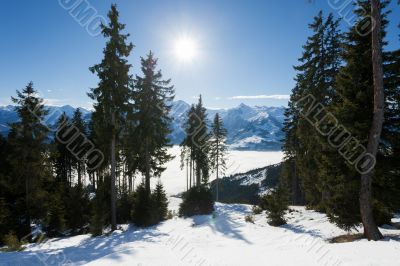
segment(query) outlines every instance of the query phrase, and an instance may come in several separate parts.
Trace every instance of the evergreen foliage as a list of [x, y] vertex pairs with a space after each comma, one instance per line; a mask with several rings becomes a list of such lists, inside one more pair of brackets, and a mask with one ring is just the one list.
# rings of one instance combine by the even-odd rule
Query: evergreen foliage
[[[189, 188], [196, 186], [200, 186], [208, 183], [209, 176], [211, 168], [210, 153], [210, 141], [211, 135], [208, 128], [208, 122], [205, 108], [204, 108], [201, 94], [197, 104], [192, 106], [187, 115], [187, 119], [185, 123], [185, 130], [186, 136], [181, 145], [182, 149], [181, 156], [181, 165], [183, 166], [186, 160], [190, 175]], [[223, 156], [219, 159], [222, 160]], [[220, 129], [222, 132], [222, 127]]]
[[168, 212], [168, 200], [165, 192], [161, 182], [158, 182], [154, 191], [149, 195], [148, 194], [144, 183], [141, 183], [137, 188], [134, 195], [134, 199], [132, 215], [132, 219], [134, 223], [138, 226], [143, 227], [151, 226], [157, 224], [162, 221], [166, 220]]
[[110, 210], [109, 206], [110, 198], [110, 189], [109, 191], [110, 183], [110, 177], [106, 177], [102, 180], [100, 179], [97, 183], [97, 187], [96, 194], [94, 198], [91, 203], [91, 209], [92, 211], [90, 219], [90, 231], [93, 236], [98, 236], [103, 234], [103, 230], [106, 224], [109, 224], [110, 220]]
[[273, 226], [279, 226], [287, 223], [284, 217], [285, 213], [288, 208], [287, 191], [283, 185], [278, 185], [278, 187], [269, 194], [264, 196], [261, 201], [261, 208], [268, 210], [267, 216], [269, 224]]
[[7, 246], [6, 251], [12, 252], [13, 251], [19, 251], [23, 250], [22, 245], [15, 233], [11, 231], [10, 233], [5, 234], [2, 240], [3, 243]]
[[[338, 23], [330, 14], [325, 20], [321, 12], [310, 25], [313, 34], [303, 47], [304, 51], [296, 70], [296, 85], [292, 92], [286, 115], [284, 130], [286, 135], [283, 148], [286, 158], [281, 177], [290, 193], [293, 204], [304, 202], [310, 207], [326, 213], [332, 222], [348, 231], [361, 223], [359, 196], [361, 175], [350, 161], [351, 157], [358, 145], [367, 146], [374, 107], [371, 34], [367, 28], [365, 34], [360, 34], [358, 25], [365, 25], [370, 18], [371, 0], [360, 0], [355, 3], [356, 24], [343, 35], [338, 29]], [[377, 162], [372, 183], [373, 213], [378, 224], [388, 223], [393, 213], [398, 207], [399, 183], [398, 142], [400, 132], [399, 115], [399, 51], [395, 51], [384, 51], [383, 58], [385, 101], [385, 118], [377, 156]], [[306, 113], [308, 119], [318, 121], [318, 110], [309, 110], [309, 102], [299, 100], [311, 94], [316, 103], [320, 103], [358, 142], [350, 142], [340, 147], [333, 146], [344, 140], [344, 136], [334, 139], [338, 134], [326, 137], [304, 117]], [[382, 1], [381, 5], [382, 29], [381, 43], [384, 48], [387, 22], [387, 1]], [[336, 122], [330, 117], [316, 126], [322, 130], [331, 128]], [[350, 160], [346, 160], [342, 155], [346, 155]]]
[[155, 224], [155, 223], [152, 216], [151, 203], [151, 195], [148, 194], [144, 183], [141, 183], [136, 189], [134, 197], [134, 200], [132, 214], [132, 220], [135, 224], [136, 225], [140, 227], [145, 227], [150, 226]]
[[200, 215], [211, 214], [214, 210], [214, 200], [211, 191], [207, 186], [201, 185], [202, 186], [197, 186], [190, 189], [187, 192], [183, 193], [182, 202], [180, 205], [179, 215], [184, 217], [188, 217], [196, 215]]
[[132, 94], [134, 115], [137, 125], [134, 129], [133, 133], [135, 137], [141, 141], [134, 147], [136, 154], [137, 168], [145, 177], [145, 187], [149, 198], [150, 196], [150, 176], [159, 177], [165, 169], [163, 165], [173, 158], [167, 152], [167, 148], [170, 147], [168, 135], [171, 131], [169, 127], [171, 120], [169, 114], [171, 107], [171, 103], [174, 97], [174, 91], [173, 86], [170, 86], [170, 80], [163, 80], [161, 71], [156, 69], [157, 65], [157, 60], [151, 51], [146, 58], [141, 58], [141, 69], [144, 77], [136, 76], [135, 85]]
[[157, 184], [155, 189], [152, 194], [152, 206], [153, 210], [152, 210], [155, 214], [155, 220], [158, 222], [163, 221], [167, 219], [168, 209], [168, 200], [163, 186], [160, 180]]
[[126, 59], [133, 48], [133, 43], [127, 43], [128, 34], [121, 34], [125, 27], [124, 24], [119, 23], [119, 14], [117, 10], [116, 5], [112, 5], [108, 15], [109, 21], [108, 25], [101, 25], [103, 36], [108, 39], [103, 54], [104, 56], [101, 62], [90, 68], [91, 72], [97, 74], [99, 80], [98, 87], [92, 88], [88, 96], [95, 101], [94, 106], [94, 111], [92, 115], [93, 126], [96, 142], [105, 154], [110, 155], [105, 162], [104, 168], [110, 167], [110, 184], [111, 226], [114, 231], [116, 228], [116, 200], [117, 196], [116, 185], [116, 158], [119, 153], [120, 146], [116, 144], [120, 141], [121, 136], [121, 132], [126, 121], [126, 115], [129, 111], [130, 93], [130, 87], [132, 84], [132, 78], [129, 72], [131, 66]]
[[38, 97], [31, 81], [22, 91], [17, 91], [17, 98], [12, 97], [13, 102], [17, 104], [16, 109], [19, 117], [19, 121], [12, 124], [8, 138], [9, 146], [9, 151], [7, 158], [11, 170], [7, 184], [9, 192], [12, 196], [9, 203], [15, 215], [16, 233], [19, 238], [24, 236], [30, 233], [30, 227], [32, 220], [40, 219], [46, 216], [48, 205], [48, 191], [46, 191], [45, 186], [50, 181], [51, 175], [50, 166], [45, 155], [46, 146], [45, 142], [47, 138], [48, 129], [41, 123], [47, 113], [44, 107], [42, 99]]
[[218, 113], [214, 116], [214, 120], [212, 125], [210, 142], [209, 147], [210, 145], [210, 158], [212, 170], [216, 173], [216, 201], [220, 200], [219, 199], [219, 176], [225, 174], [226, 168], [226, 157], [227, 147], [225, 143], [226, 139], [227, 133], [226, 129], [224, 128], [222, 120]]

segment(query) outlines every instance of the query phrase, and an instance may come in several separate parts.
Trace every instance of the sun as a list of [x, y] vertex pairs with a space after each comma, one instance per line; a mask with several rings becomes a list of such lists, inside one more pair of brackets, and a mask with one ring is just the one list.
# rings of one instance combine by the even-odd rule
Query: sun
[[196, 43], [193, 39], [187, 36], [183, 36], [185, 37], [180, 37], [175, 41], [174, 46], [174, 52], [177, 57], [177, 58], [183, 62], [189, 62], [193, 60], [197, 56], [198, 50]]

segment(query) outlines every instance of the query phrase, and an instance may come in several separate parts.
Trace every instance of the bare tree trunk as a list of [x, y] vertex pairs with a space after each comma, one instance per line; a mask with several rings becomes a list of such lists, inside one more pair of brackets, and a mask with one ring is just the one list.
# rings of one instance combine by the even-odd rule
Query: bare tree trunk
[[78, 185], [81, 186], [81, 163], [80, 162], [76, 163], [79, 165], [77, 165], [78, 177]]
[[198, 166], [196, 162], [196, 186], [199, 187], [201, 183], [201, 170], [199, 166]]
[[[381, 42], [381, 32], [380, 0], [371, 0], [372, 33], [372, 59], [373, 71], [374, 93], [374, 110], [372, 124], [370, 129], [367, 148], [367, 152], [376, 157], [378, 147], [384, 118], [384, 102], [383, 79], [382, 61]], [[374, 169], [370, 169], [372, 170], [362, 169], [367, 171], [361, 175], [360, 202], [360, 209], [361, 217], [364, 229], [364, 235], [370, 240], [374, 240], [374, 241], [382, 239], [383, 237], [374, 220], [372, 209], [372, 202], [371, 181], [374, 174]], [[369, 167], [368, 165], [364, 167]]]
[[112, 130], [111, 151], [111, 229], [112, 231], [116, 230], [116, 194], [115, 173], [116, 163], [115, 154], [116, 138], [115, 133], [116, 135], [115, 128], [115, 112], [112, 112]]
[[190, 172], [189, 176], [190, 174], [189, 179], [189, 189], [192, 188], [192, 175], [193, 169], [192, 171], [193, 167], [193, 161], [191, 157], [190, 160]]
[[128, 179], [129, 185], [128, 184], [129, 190], [129, 192], [132, 192], [132, 176], [130, 173], [128, 178], [130, 179]]
[[187, 157], [186, 162], [186, 191], [188, 191], [189, 187], [189, 180], [188, 182], [189, 176], [189, 160]]
[[217, 140], [217, 149], [216, 147], [217, 152], [217, 156], [216, 161], [217, 159], [216, 172], [216, 202], [218, 202], [219, 198], [219, 143]]

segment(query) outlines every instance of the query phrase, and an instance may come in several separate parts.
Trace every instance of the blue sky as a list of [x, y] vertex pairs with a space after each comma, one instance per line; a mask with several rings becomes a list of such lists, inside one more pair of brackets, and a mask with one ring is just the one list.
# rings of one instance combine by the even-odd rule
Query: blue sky
[[[307, 25], [321, 8], [325, 13], [331, 12], [338, 17], [341, 11], [332, 7], [328, 3], [343, 2], [330, 0], [247, 0], [204, 0], [200, 1], [166, 0], [117, 1], [99, 0], [83, 0], [86, 4], [90, 4], [99, 17], [105, 17], [111, 3], [117, 3], [121, 22], [126, 24], [126, 31], [131, 34], [130, 40], [136, 46], [128, 61], [133, 65], [132, 74], [139, 74], [139, 58], [152, 50], [159, 59], [159, 66], [166, 78], [171, 78], [176, 90], [176, 99], [194, 102], [197, 95], [203, 94], [206, 107], [225, 108], [235, 106], [242, 102], [251, 105], [270, 105], [279, 106], [288, 104], [285, 96], [289, 94], [294, 84], [293, 78], [295, 73], [292, 67], [296, 63], [309, 32]], [[98, 78], [87, 69], [100, 61], [105, 41], [102, 36], [90, 36], [97, 32], [88, 30], [85, 26], [81, 26], [74, 16], [69, 13], [68, 5], [82, 1], [82, 0], [42, 0], [38, 1], [5, 0], [0, 2], [0, 105], [8, 104], [16, 89], [22, 89], [31, 79], [42, 96], [54, 105], [69, 104], [73, 106], [90, 107], [90, 100], [86, 95], [90, 88], [96, 85]], [[182, 35], [189, 36], [196, 44], [199, 54], [190, 62], [182, 63], [173, 52], [175, 41]], [[388, 38], [390, 49], [400, 46], [398, 36], [400, 32], [397, 26], [400, 21], [399, 7], [392, 3], [394, 10], [390, 17], [391, 21]], [[342, 28], [348, 27], [348, 23], [342, 21]]]

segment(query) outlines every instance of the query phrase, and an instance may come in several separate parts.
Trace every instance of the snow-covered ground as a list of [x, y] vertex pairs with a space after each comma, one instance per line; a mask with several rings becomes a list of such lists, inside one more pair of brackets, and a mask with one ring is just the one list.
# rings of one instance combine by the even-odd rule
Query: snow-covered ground
[[[230, 150], [227, 156], [227, 168], [226, 175], [229, 175], [246, 172], [250, 170], [281, 162], [283, 158], [283, 152], [279, 151], [244, 151]], [[170, 153], [176, 157], [173, 160], [166, 164], [166, 170], [161, 177], [161, 181], [169, 195], [175, 195], [185, 190], [186, 186], [186, 167], [182, 171], [180, 168], [180, 146], [175, 146], [170, 149]], [[210, 180], [216, 179], [214, 175], [211, 175]]]
[[[244, 216], [251, 213], [251, 206], [236, 204], [221, 204], [217, 203], [215, 215], [198, 216], [185, 219], [176, 217], [151, 228], [141, 229], [130, 226], [121, 226], [125, 229], [117, 231], [108, 236], [92, 238], [88, 235], [77, 236], [68, 238], [54, 239], [40, 245], [34, 244], [27, 247], [24, 251], [17, 253], [0, 253], [0, 265], [60, 265], [64, 263], [68, 265], [102, 265], [106, 266], [119, 265], [139, 266], [156, 265], [191, 265], [195, 266], [222, 265], [230, 266], [239, 265], [293, 265], [300, 266], [325, 265], [329, 266], [348, 265], [400, 265], [400, 230], [388, 229], [382, 229], [383, 233], [397, 236], [377, 242], [369, 242], [365, 240], [341, 244], [330, 244], [327, 240], [332, 237], [346, 233], [328, 222], [325, 215], [299, 207], [292, 207], [293, 211], [287, 215], [288, 224], [281, 227], [272, 227], [267, 224], [265, 214], [255, 215], [254, 224], [245, 222]], [[178, 198], [170, 202], [176, 207], [179, 202]]]
[[[93, 238], [88, 235], [84, 235], [66, 238], [55, 238], [41, 244], [29, 244], [23, 252], [0, 253], [0, 265], [100, 265], [109, 266], [118, 265], [141, 266], [154, 265], [158, 266], [171, 265], [177, 266], [182, 265], [204, 266], [215, 265], [283, 265], [309, 266], [318, 265], [334, 266], [345, 265], [383, 265], [400, 265], [400, 231], [390, 227], [380, 229], [386, 235], [392, 235], [383, 241], [373, 242], [362, 240], [350, 243], [334, 244], [329, 243], [329, 239], [346, 233], [330, 223], [324, 214], [314, 212], [301, 207], [291, 207], [292, 211], [286, 215], [289, 224], [279, 227], [268, 226], [265, 213], [254, 216], [254, 224], [245, 222], [245, 216], [251, 214], [251, 206], [238, 204], [223, 204], [217, 203], [214, 215], [197, 216], [186, 219], [175, 217], [156, 226], [144, 229], [126, 225], [121, 225], [121, 230], [115, 231], [111, 235]], [[233, 162], [232, 173], [242, 172], [269, 164], [276, 163], [282, 159], [282, 153], [233, 151], [229, 161]], [[179, 156], [167, 165], [168, 169], [161, 178], [170, 196], [185, 190], [185, 174], [179, 170]], [[170, 209], [177, 210], [180, 202], [180, 198], [170, 197]], [[178, 148], [174, 147], [173, 153], [178, 154]], [[399, 215], [393, 222], [400, 222]]]

